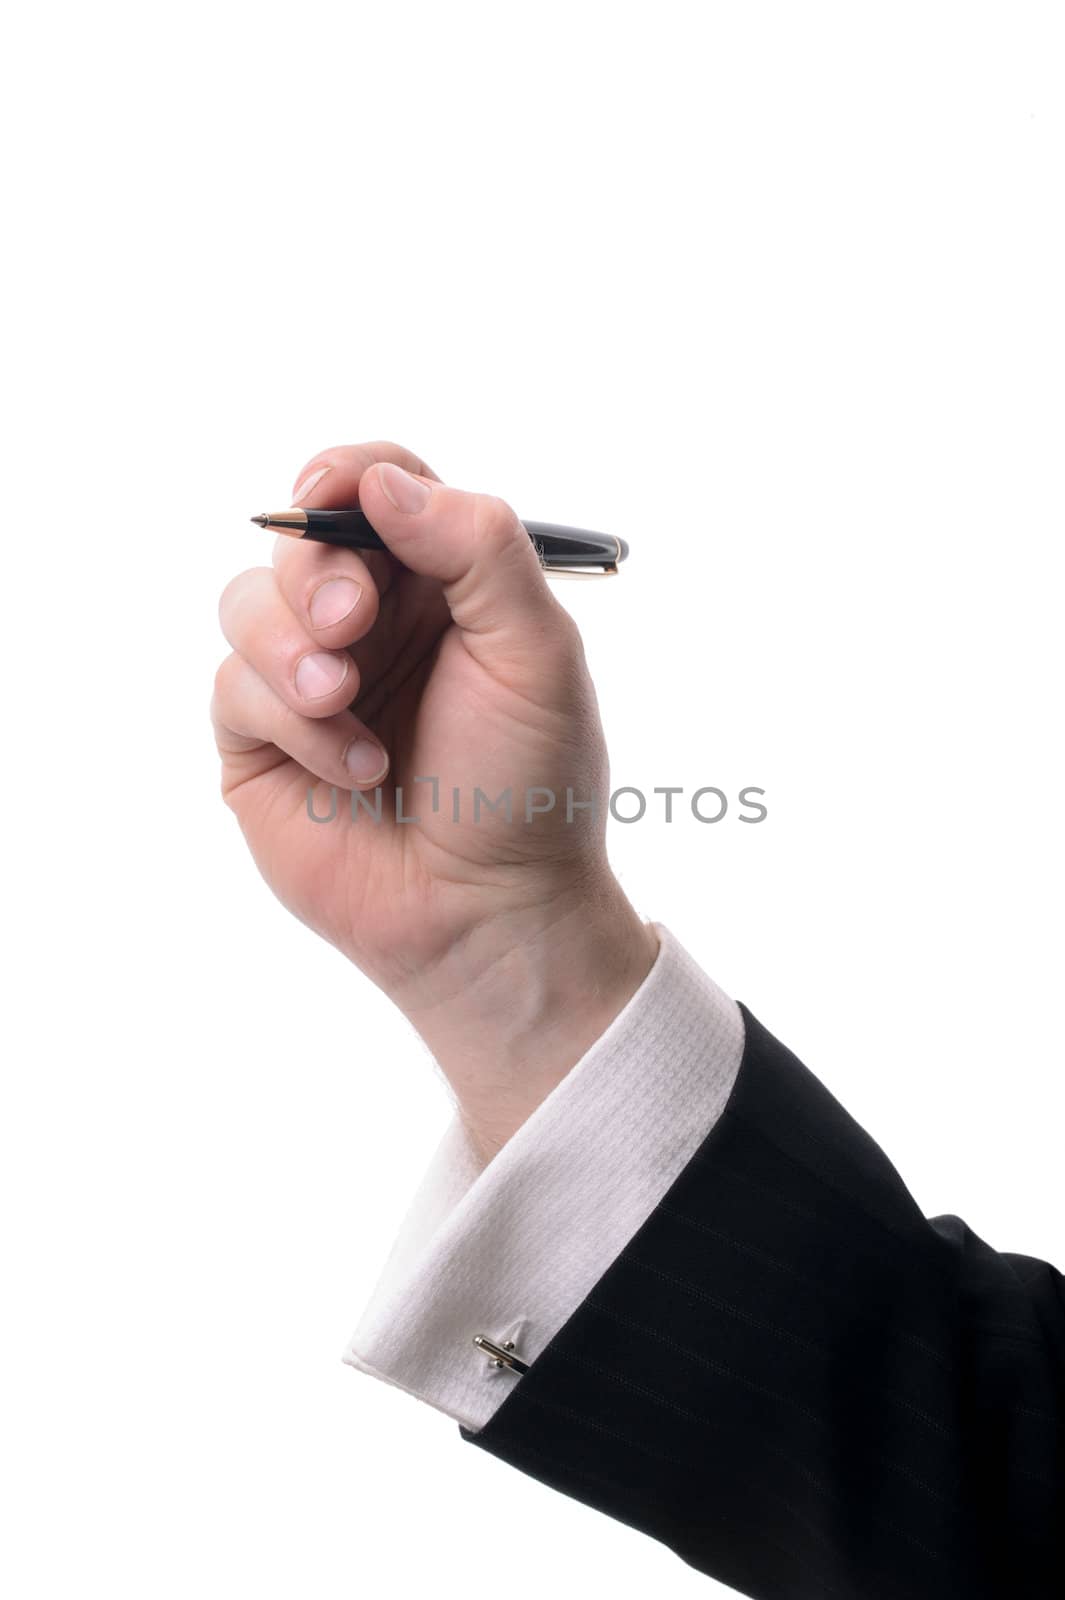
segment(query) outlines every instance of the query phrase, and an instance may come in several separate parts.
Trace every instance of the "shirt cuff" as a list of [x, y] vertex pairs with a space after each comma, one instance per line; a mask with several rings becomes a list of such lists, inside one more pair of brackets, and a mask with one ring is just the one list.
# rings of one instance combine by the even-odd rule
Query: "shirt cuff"
[[343, 1357], [349, 1365], [407, 1391], [470, 1429], [482, 1428], [521, 1376], [492, 1362], [471, 1341], [480, 1333], [500, 1344], [513, 1340], [516, 1356], [529, 1365], [577, 1309], [683, 1170], [724, 1109], [744, 1052], [744, 1024], [739, 1007], [699, 967], [667, 929], [656, 923], [660, 951], [646, 979], [604, 1033], [486, 1165], [471, 1148], [457, 1111], [433, 1155]]

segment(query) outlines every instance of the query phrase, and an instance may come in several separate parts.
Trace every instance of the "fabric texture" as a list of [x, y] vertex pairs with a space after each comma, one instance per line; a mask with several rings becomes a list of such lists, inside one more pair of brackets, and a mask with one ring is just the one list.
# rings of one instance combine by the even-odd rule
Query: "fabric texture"
[[661, 948], [649, 975], [612, 1024], [488, 1164], [481, 1164], [455, 1114], [429, 1164], [343, 1358], [352, 1366], [402, 1389], [471, 1428], [483, 1427], [523, 1376], [493, 1364], [472, 1342], [475, 1334], [516, 1344], [515, 1355], [532, 1363], [589, 1294], [685, 1167], [718, 1119], [732, 1090], [743, 1052], [744, 1030], [740, 1009], [700, 968], [665, 927], [655, 924]]
[[1065, 1282], [1048, 1262], [993, 1249], [955, 1216], [925, 1219], [886, 1156], [807, 1069], [743, 1007], [745, 1030], [743, 1061], [726, 1108], [672, 1187], [483, 1427], [460, 1435], [538, 1480], [662, 1541], [692, 1566], [756, 1600], [1056, 1600], [1065, 1592]]

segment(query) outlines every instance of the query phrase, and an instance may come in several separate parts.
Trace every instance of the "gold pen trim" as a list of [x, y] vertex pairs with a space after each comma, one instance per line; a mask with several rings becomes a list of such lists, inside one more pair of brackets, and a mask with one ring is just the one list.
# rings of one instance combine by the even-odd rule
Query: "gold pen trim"
[[273, 514], [261, 514], [250, 519], [262, 528], [269, 528], [292, 537], [301, 537], [306, 533], [308, 520], [306, 511], [297, 507], [283, 513]]
[[534, 540], [546, 576], [550, 577], [595, 579], [618, 575], [621, 556], [621, 543], [617, 536], [611, 536], [614, 540], [616, 553], [614, 562], [605, 560], [600, 568], [591, 568], [587, 566], [552, 565], [544, 556], [538, 542]]

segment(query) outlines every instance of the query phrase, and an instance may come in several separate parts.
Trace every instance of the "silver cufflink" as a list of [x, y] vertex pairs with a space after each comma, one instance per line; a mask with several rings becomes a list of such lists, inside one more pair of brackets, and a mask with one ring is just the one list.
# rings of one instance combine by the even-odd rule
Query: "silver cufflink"
[[495, 1368], [506, 1368], [520, 1374], [526, 1373], [529, 1369], [528, 1365], [514, 1354], [515, 1344], [513, 1340], [507, 1340], [499, 1343], [479, 1334], [473, 1337], [473, 1344], [490, 1357], [490, 1365]]

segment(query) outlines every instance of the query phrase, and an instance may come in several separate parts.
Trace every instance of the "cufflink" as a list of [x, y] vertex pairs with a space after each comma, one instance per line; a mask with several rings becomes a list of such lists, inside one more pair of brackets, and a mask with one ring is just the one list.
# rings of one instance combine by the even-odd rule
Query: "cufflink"
[[525, 1374], [529, 1369], [528, 1365], [514, 1354], [515, 1344], [513, 1340], [508, 1340], [498, 1343], [482, 1335], [474, 1335], [472, 1343], [490, 1357], [490, 1365], [494, 1368], [506, 1368], [519, 1374]]

